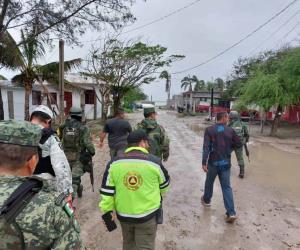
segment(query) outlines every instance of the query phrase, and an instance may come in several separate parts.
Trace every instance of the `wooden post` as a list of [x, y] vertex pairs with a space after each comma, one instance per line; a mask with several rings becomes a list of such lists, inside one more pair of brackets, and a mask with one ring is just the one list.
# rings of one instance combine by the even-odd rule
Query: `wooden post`
[[65, 41], [61, 40], [59, 42], [59, 98], [59, 106], [60, 122], [63, 123], [64, 121], [64, 42]]
[[94, 120], [98, 119], [97, 118], [97, 101], [96, 90], [94, 87]]
[[167, 108], [170, 109], [171, 107], [171, 97], [170, 96], [171, 92], [170, 94], [171, 88], [171, 75], [169, 75], [168, 79], [167, 77], [168, 85], [168, 99]]
[[210, 113], [210, 119], [212, 120], [213, 115], [213, 111], [214, 101], [213, 103], [214, 99], [214, 88], [212, 88], [211, 91], [211, 98]]
[[8, 106], [9, 118], [10, 119], [14, 119], [14, 104], [13, 91], [7, 91]]

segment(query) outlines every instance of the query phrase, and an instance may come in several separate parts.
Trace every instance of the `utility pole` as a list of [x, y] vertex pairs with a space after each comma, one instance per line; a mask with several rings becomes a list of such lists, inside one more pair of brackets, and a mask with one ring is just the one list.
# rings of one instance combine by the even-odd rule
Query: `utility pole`
[[213, 103], [214, 95], [214, 88], [212, 88], [211, 91], [211, 98], [210, 113], [210, 120], [212, 120], [213, 115], [213, 111], [214, 101]]
[[168, 81], [168, 87], [169, 85], [168, 92], [168, 109], [170, 109], [171, 105], [171, 95], [170, 97], [171, 92], [170, 94], [171, 88], [171, 74], [170, 74], [167, 81]]
[[60, 122], [63, 123], [64, 119], [64, 42], [63, 40], [59, 40], [59, 106]]

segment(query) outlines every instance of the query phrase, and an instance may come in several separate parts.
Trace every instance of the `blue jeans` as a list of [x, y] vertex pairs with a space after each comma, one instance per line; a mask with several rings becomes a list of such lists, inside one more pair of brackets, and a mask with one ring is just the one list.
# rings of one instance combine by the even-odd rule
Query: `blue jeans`
[[229, 215], [235, 215], [236, 213], [234, 207], [233, 195], [232, 190], [230, 183], [230, 168], [229, 168], [225, 170], [221, 170], [217, 167], [212, 165], [208, 165], [208, 170], [205, 183], [204, 195], [203, 198], [206, 203], [210, 203], [213, 193], [213, 187], [216, 176], [218, 175], [222, 190], [223, 197], [224, 203], [226, 210], [226, 214]]

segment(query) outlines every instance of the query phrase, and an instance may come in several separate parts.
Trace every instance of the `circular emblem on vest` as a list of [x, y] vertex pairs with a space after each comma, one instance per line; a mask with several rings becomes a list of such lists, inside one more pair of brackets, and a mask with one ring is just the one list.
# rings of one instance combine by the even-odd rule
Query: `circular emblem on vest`
[[123, 183], [127, 188], [128, 189], [132, 191], [135, 191], [139, 189], [143, 182], [143, 180], [140, 174], [135, 172], [129, 172], [124, 176]]

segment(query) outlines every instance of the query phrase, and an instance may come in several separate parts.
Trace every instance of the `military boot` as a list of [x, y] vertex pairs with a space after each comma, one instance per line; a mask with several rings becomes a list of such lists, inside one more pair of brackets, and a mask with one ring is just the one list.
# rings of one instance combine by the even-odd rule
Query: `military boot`
[[244, 167], [240, 167], [239, 178], [244, 178], [244, 173], [245, 175], [244, 171]]
[[83, 186], [81, 183], [80, 186], [78, 188], [77, 193], [79, 198], [83, 197], [82, 196], [83, 190]]

